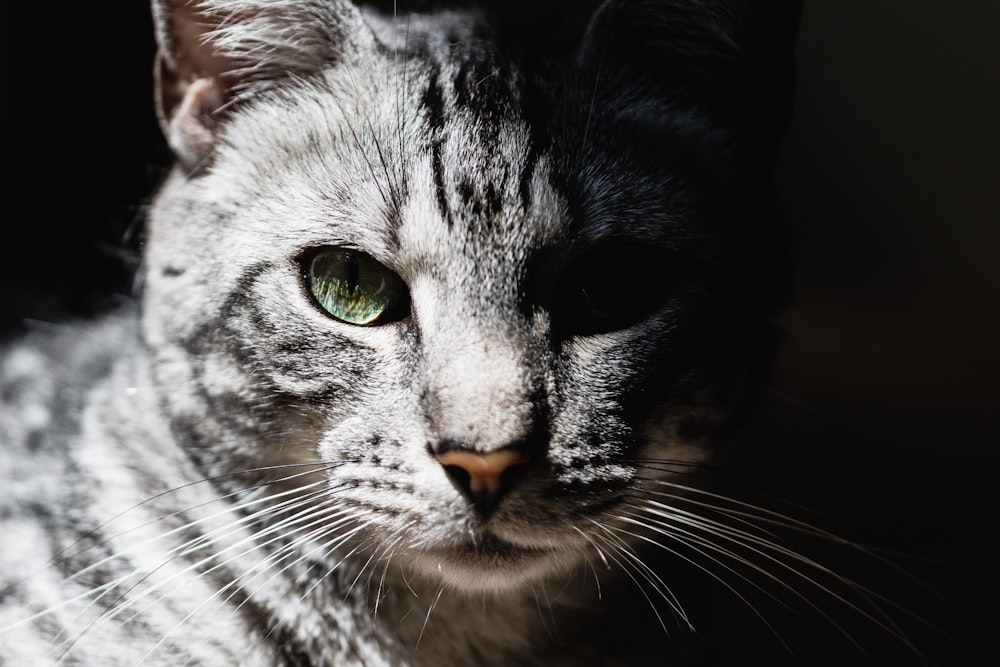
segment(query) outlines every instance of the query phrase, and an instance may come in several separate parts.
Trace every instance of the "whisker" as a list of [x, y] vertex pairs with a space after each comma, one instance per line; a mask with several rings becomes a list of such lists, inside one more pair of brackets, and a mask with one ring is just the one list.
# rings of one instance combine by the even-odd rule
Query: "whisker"
[[[615, 552], [620, 553], [627, 553], [628, 547], [622, 545], [621, 541], [615, 542], [608, 541], [608, 546], [615, 548], [607, 552], [608, 557], [610, 557], [636, 586], [640, 592], [647, 601], [664, 633], [669, 636], [669, 632], [657, 606], [633, 573], [632, 569], [615, 556]], [[591, 520], [591, 523], [605, 533], [604, 537], [606, 541], [613, 537], [613, 533], [606, 527], [595, 521]], [[667, 595], [656, 586], [655, 582], [648, 581], [662, 598], [663, 597], [672, 608], [671, 601]]]
[[[166, 554], [174, 554], [174, 557], [186, 555], [210, 546], [211, 541], [219, 537], [226, 537], [238, 531], [242, 525], [249, 524], [262, 517], [278, 514], [288, 509], [294, 509], [301, 504], [326, 493], [325, 488], [300, 498], [291, 498], [275, 505], [268, 505], [257, 511], [226, 523], [224, 527], [215, 528], [206, 533], [202, 533], [167, 551]], [[210, 515], [191, 521], [143, 542], [131, 545], [126, 549], [117, 552], [103, 561], [110, 561], [125, 556], [131, 552], [143, 550], [154, 542], [192, 529], [224, 516], [230, 515], [254, 505], [265, 503], [274, 498], [289, 494], [295, 494], [311, 487], [321, 485], [325, 486], [325, 482], [320, 481], [305, 487], [236, 505]], [[73, 574], [73, 578], [103, 563], [98, 562]], [[209, 504], [204, 503], [194, 507], [199, 507]]]
[[[318, 523], [324, 524], [299, 537], [274, 552], [265, 552], [265, 557], [252, 567], [242, 571], [228, 583], [222, 586], [193, 609], [169, 631], [163, 635], [158, 643], [146, 653], [148, 657], [175, 631], [193, 617], [212, 601], [218, 601], [222, 594], [234, 589], [220, 602], [227, 603], [238, 593], [244, 590], [249, 583], [261, 576], [263, 570], [280, 562], [295, 552], [299, 545], [309, 542], [320, 536], [332, 533], [336, 529], [336, 525], [328, 525], [326, 521], [327, 517], [322, 517], [306, 526]], [[308, 557], [307, 553], [289, 564], [264, 581], [265, 586], [297, 563]], [[257, 544], [236, 557], [240, 558], [269, 544], [272, 540], [263, 544]], [[247, 603], [253, 594], [249, 594], [236, 608], [237, 610]], [[255, 571], [259, 572], [248, 580], [246, 575]], [[199, 577], [209, 574], [210, 570], [198, 574]], [[159, 604], [158, 600], [152, 604]], [[317, 550], [326, 546], [322, 545]]]
[[420, 643], [427, 627], [431, 614], [436, 607], [441, 597], [444, 590], [443, 584], [439, 589], [434, 599], [429, 607], [415, 645], [415, 648], [419, 648]]
[[[61, 549], [38, 570], [11, 584], [15, 586], [51, 567], [58, 559], [78, 557], [101, 545], [123, 536], [134, 530], [152, 525], [200, 507], [236, 496], [249, 491], [292, 480], [302, 476], [323, 472], [349, 461], [321, 462], [284, 464], [241, 470], [192, 481], [155, 494], [121, 511], [105, 520], [65, 547]], [[170, 495], [202, 484], [216, 482], [243, 475], [304, 466], [312, 468], [319, 467], [318, 470], [309, 470], [262, 483], [246, 489], [235, 491], [188, 508], [169, 513], [115, 534], [89, 545], [78, 551], [70, 552], [73, 548], [94, 537], [111, 524], [137, 509]], [[89, 566], [71, 577], [107, 563], [114, 555]], [[8, 628], [0, 628], [1, 632]]]
[[[342, 557], [341, 560], [329, 568], [324, 576], [320, 578], [308, 589], [307, 593], [315, 589], [322, 580], [332, 575], [345, 562], [357, 553], [361, 552], [364, 549], [371, 546], [371, 542], [367, 541], [358, 544]], [[374, 556], [374, 551], [359, 569], [355, 577], [344, 594], [342, 599], [346, 601], [349, 597], [355, 585], [372, 561]], [[371, 524], [365, 524], [358, 530], [361, 530]]]
[[[242, 507], [238, 505], [160, 533], [154, 537], [132, 545], [111, 555], [94, 562], [67, 577], [67, 581], [75, 580], [128, 554], [146, 549], [149, 545], [185, 531], [241, 508]], [[96, 592], [100, 593], [89, 605], [78, 613], [83, 613], [88, 608], [100, 600], [105, 594], [133, 576], [137, 572], [133, 570], [127, 574], [77, 595], [67, 598], [56, 605], [49, 607], [42, 611], [21, 619], [12, 625], [0, 629], [3, 632], [38, 619], [59, 609], [70, 605], [83, 599], [90, 598]], [[125, 531], [120, 532], [102, 541], [106, 543], [139, 528], [155, 524], [166, 517], [159, 517]], [[172, 549], [166, 553], [180, 552], [191, 547], [197, 541], [203, 539], [205, 535], [200, 535]], [[238, 523], [253, 521], [261, 512], [240, 519]], [[267, 501], [265, 499], [246, 503], [243, 507]], [[215, 500], [191, 507], [191, 509], [206, 506]], [[182, 510], [165, 516], [176, 516], [187, 510]], [[298, 492], [294, 490], [273, 496], [273, 497]], [[90, 546], [79, 552], [81, 554], [94, 547]], [[103, 526], [108, 524], [114, 519], [109, 519]]]
[[385, 565], [382, 571], [377, 590], [375, 600], [373, 612], [373, 618], [377, 617], [379, 607], [385, 586], [388, 571], [394, 551], [395, 546], [402, 540], [402, 537], [397, 537], [395, 541], [391, 542], [387, 547], [388, 554], [385, 559]]
[[[699, 488], [667, 481], [654, 479], [642, 479], [643, 482], [656, 484], [676, 489], [684, 493], [701, 496], [742, 509], [723, 509], [718, 505], [703, 505], [707, 508], [734, 516], [741, 516], [755, 520], [763, 521], [786, 529], [795, 530], [807, 535], [821, 537], [847, 545], [854, 544], [834, 534], [802, 521], [770, 509]], [[662, 494], [672, 499], [679, 499], [695, 503], [682, 495], [673, 495], [647, 489], [636, 489], [640, 492], [655, 495]]]
[[[741, 507], [750, 511], [735, 510], [695, 500], [685, 495], [646, 490], [640, 490], [644, 493], [698, 506], [738, 521], [756, 533], [762, 533], [770, 538], [776, 538], [772, 532], [763, 529], [752, 521], [758, 521], [846, 548], [884, 566], [937, 597], [936, 593], [925, 584], [896, 564], [865, 546], [845, 539], [833, 533], [768, 509], [731, 498], [668, 482], [661, 482], [688, 492], [700, 492], [716, 500]], [[890, 604], [920, 623], [925, 621], [908, 610], [881, 596], [877, 596], [883, 603]], [[700, 521], [712, 523], [727, 530], [735, 530], [725, 524], [715, 522], [702, 515], [690, 514]], [[665, 511], [676, 514], [683, 512], [679, 507], [656, 503], [647, 499], [646, 503], [658, 504]], [[837, 574], [806, 559], [813, 566], [824, 570], [833, 577], [840, 578]], [[780, 547], [773, 539], [769, 539], [764, 542], [776, 550]], [[857, 592], [867, 595], [876, 595], [873, 591], [859, 587]], [[801, 558], [799, 553], [786, 550], [789, 557]], [[661, 480], [644, 480], [656, 482]]]
[[[541, 587], [541, 592], [537, 585], [532, 585], [532, 596], [534, 600], [540, 624], [548, 637], [561, 644], [559, 636], [557, 618], [545, 587]], [[544, 596], [544, 608], [542, 600]]]
[[[305, 509], [270, 526], [266, 530], [257, 532], [190, 564], [150, 587], [140, 591], [138, 595], [130, 597], [131, 593], [155, 574], [178, 558], [192, 554], [209, 547], [213, 541], [233, 535], [241, 531], [244, 524], [269, 513], [269, 507], [252, 515], [240, 518], [208, 533], [199, 535], [168, 551], [169, 558], [147, 572], [120, 595], [71, 642], [64, 653], [68, 652], [76, 642], [102, 620], [112, 620], [144, 599], [171, 583], [177, 578], [199, 569], [229, 552], [257, 539], [262, 535], [280, 531], [316, 511], [316, 507], [310, 503], [312, 498], [325, 492], [326, 490], [300, 498], [286, 509], [294, 510], [301, 507]], [[201, 577], [225, 566], [262, 545], [258, 543], [249, 549], [198, 573]], [[268, 544], [282, 537], [280, 535], [263, 544]], [[139, 572], [134, 569], [125, 579]], [[97, 603], [103, 593], [87, 607]], [[160, 596], [154, 604], [164, 597]]]
[[[383, 202], [387, 208], [391, 208], [394, 197], [388, 196], [382, 186], [377, 175], [377, 170], [354, 127], [353, 123], [348, 123], [348, 127], [354, 139], [356, 145], [365, 160]], [[370, 112], [364, 111], [364, 120], [370, 132], [380, 158], [381, 165], [387, 177], [386, 187], [392, 188], [392, 180], [388, 173], [388, 167], [372, 122]], [[362, 100], [366, 98], [362, 93], [354, 74], [353, 67], [347, 66], [345, 71], [355, 89], [355, 99]], [[345, 113], [339, 100], [334, 95], [333, 98], [345, 119], [351, 117]]]
[[[645, 536], [617, 527], [616, 530], [642, 541], [652, 544], [669, 553], [673, 556], [693, 566], [718, 582], [744, 603], [761, 621], [783, 646], [787, 650], [791, 650], [777, 631], [754, 604], [750, 601], [732, 585], [702, 563], [676, 550], [672, 549]], [[753, 585], [748, 579], [712, 556], [678, 536], [664, 533], [664, 535], [683, 545], [687, 546], [703, 557], [707, 558], [735, 574]], [[770, 596], [768, 592], [756, 585], [756, 587]]]
[[[400, 183], [404, 184], [406, 171], [408, 167], [407, 160], [408, 154], [406, 150], [405, 139], [405, 132], [407, 125], [407, 118], [405, 113], [405, 109], [400, 110], [398, 104], [398, 88], [397, 90], [397, 126], [399, 138], [399, 147]], [[407, 66], [409, 58], [404, 56], [402, 69], [403, 93], [408, 96], [409, 92], [409, 70]], [[404, 37], [404, 54], [408, 54], [409, 50], [409, 42], [412, 12], [407, 12], [406, 25]], [[399, 80], [399, 76], [397, 72], [397, 85]]]
[[[346, 513], [342, 508], [333, 508], [341, 510], [336, 521], [330, 522], [330, 516], [319, 517], [307, 526], [320, 525], [320, 526], [284, 545], [277, 550], [268, 554], [266, 559], [241, 573], [238, 579], [245, 579], [245, 575], [279, 563], [294, 555], [296, 558], [271, 575], [263, 584], [266, 585], [295, 565], [310, 559], [316, 554], [322, 552], [326, 554], [332, 553], [341, 544], [369, 524], [355, 525], [345, 533], [336, 533], [343, 525], [358, 521], [358, 515]], [[334, 535], [331, 539], [317, 544], [307, 552], [301, 553], [300, 547], [327, 535]], [[262, 571], [242, 583], [236, 592], [243, 589], [245, 585], [261, 576]], [[303, 600], [312, 589], [298, 598]], [[237, 608], [241, 608], [248, 600], [244, 600]], [[319, 577], [316, 581], [320, 581], [325, 577]], [[227, 599], [231, 599], [231, 594]]]
[[[790, 593], [820, 615], [865, 654], [865, 649], [833, 617], [788, 583], [762, 566], [721, 546], [712, 539], [701, 537], [681, 527], [678, 523], [700, 530], [738, 546], [791, 574], [837, 601], [898, 639], [917, 653], [909, 639], [904, 636], [891, 618], [872, 598], [891, 605], [890, 601], [855, 582], [840, 575], [795, 551], [755, 534], [651, 501], [646, 501], [653, 507], [631, 506], [636, 510], [661, 518], [640, 521], [629, 517], [622, 517], [627, 522], [653, 530], [667, 537], [692, 545], [696, 544], [732, 559], [750, 568]], [[824, 575], [854, 591], [874, 612], [866, 610], [823, 583], [778, 556], [782, 556]], [[718, 563], [773, 599], [774, 595], [723, 564]], [[643, 536], [635, 535], [654, 544], [658, 543]]]
[[[356, 534], [370, 525], [366, 523], [355, 526], [345, 533], [337, 535], [325, 543], [319, 545], [306, 554], [302, 554], [295, 560], [291, 562], [274, 575], [268, 581], [321, 551], [328, 555], [333, 553], [338, 548]], [[356, 552], [357, 547], [347, 554], [324, 575], [316, 578], [313, 584], [303, 594], [298, 597], [298, 602], [302, 602], [317, 587], [345, 561]], [[266, 640], [280, 627], [280, 621], [276, 620], [268, 631], [263, 636]], [[245, 600], [238, 608], [239, 608], [249, 600]], [[349, 519], [355, 520], [356, 516]]]
[[[571, 527], [587, 541], [594, 549], [603, 563], [606, 569], [610, 570], [611, 568], [606, 556], [603, 551], [593, 538], [588, 535], [581, 529], [577, 526], [573, 525]], [[593, 563], [588, 556], [587, 563], [593, 574], [599, 600], [603, 599], [603, 597], [599, 575], [594, 567]]]

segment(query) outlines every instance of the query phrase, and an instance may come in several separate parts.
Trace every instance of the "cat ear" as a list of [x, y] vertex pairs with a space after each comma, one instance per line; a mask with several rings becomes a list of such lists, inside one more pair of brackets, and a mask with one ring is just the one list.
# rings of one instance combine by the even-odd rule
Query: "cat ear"
[[347, 1], [287, 0], [152, 0], [158, 50], [156, 62], [156, 104], [161, 126], [180, 163], [191, 170], [209, 160], [214, 152], [220, 127], [233, 107], [292, 77], [307, 77], [333, 65], [351, 48], [358, 48], [370, 33], [356, 8]]
[[593, 15], [580, 54], [586, 68], [599, 72], [603, 83], [624, 90], [641, 86], [644, 95], [659, 88], [674, 101], [703, 107], [727, 122], [739, 126], [752, 124], [757, 140], [773, 146], [789, 120], [794, 74], [794, 44], [803, 0], [606, 0]]

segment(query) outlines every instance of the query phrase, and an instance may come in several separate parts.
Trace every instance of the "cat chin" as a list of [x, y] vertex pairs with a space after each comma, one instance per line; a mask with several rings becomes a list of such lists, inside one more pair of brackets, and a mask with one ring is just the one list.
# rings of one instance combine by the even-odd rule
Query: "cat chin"
[[428, 577], [438, 580], [456, 590], [471, 593], [507, 593], [520, 591], [571, 567], [579, 559], [571, 552], [547, 548], [520, 547], [493, 537], [489, 537], [474, 544], [470, 542], [455, 546], [438, 548], [410, 554], [413, 567]]

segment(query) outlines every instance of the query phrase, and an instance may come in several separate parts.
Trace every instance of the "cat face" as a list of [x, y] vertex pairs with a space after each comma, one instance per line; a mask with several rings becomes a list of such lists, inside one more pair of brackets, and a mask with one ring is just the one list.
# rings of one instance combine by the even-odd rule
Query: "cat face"
[[[609, 3], [580, 23], [566, 22], [543, 48], [524, 44], [507, 19], [490, 25], [475, 11], [393, 21], [342, 3], [245, 3], [222, 22], [222, 3], [205, 3], [196, 10], [160, 5], [161, 115], [180, 163], [154, 203], [147, 246], [144, 333], [174, 431], [206, 474], [239, 491], [269, 480], [275, 493], [299, 494], [313, 506], [299, 549], [314, 559], [395, 558], [413, 573], [465, 590], [509, 590], [572, 568], [610, 541], [607, 525], [627, 523], [629, 501], [649, 480], [676, 480], [672, 463], [700, 463], [713, 454], [712, 437], [730, 422], [764, 356], [760, 342], [770, 311], [761, 298], [758, 248], [771, 233], [768, 199], [753, 187], [769, 153], [727, 116], [731, 90], [701, 90], [671, 48], [650, 40], [638, 57], [618, 43], [640, 8], [676, 26], [681, 3]], [[719, 51], [719, 74], [730, 74], [723, 33], [698, 37]], [[207, 41], [183, 36], [208, 25]]]

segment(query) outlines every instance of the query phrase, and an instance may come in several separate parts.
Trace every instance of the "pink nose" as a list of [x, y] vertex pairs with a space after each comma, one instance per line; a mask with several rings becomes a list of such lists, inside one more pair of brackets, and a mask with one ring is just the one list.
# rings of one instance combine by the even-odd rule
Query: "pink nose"
[[436, 455], [437, 460], [441, 463], [449, 477], [456, 486], [471, 502], [480, 513], [485, 516], [491, 513], [506, 490], [509, 480], [504, 478], [504, 473], [516, 466], [527, 463], [531, 458], [526, 454], [513, 449], [507, 449], [486, 453], [480, 453], [462, 449], [453, 449]]

